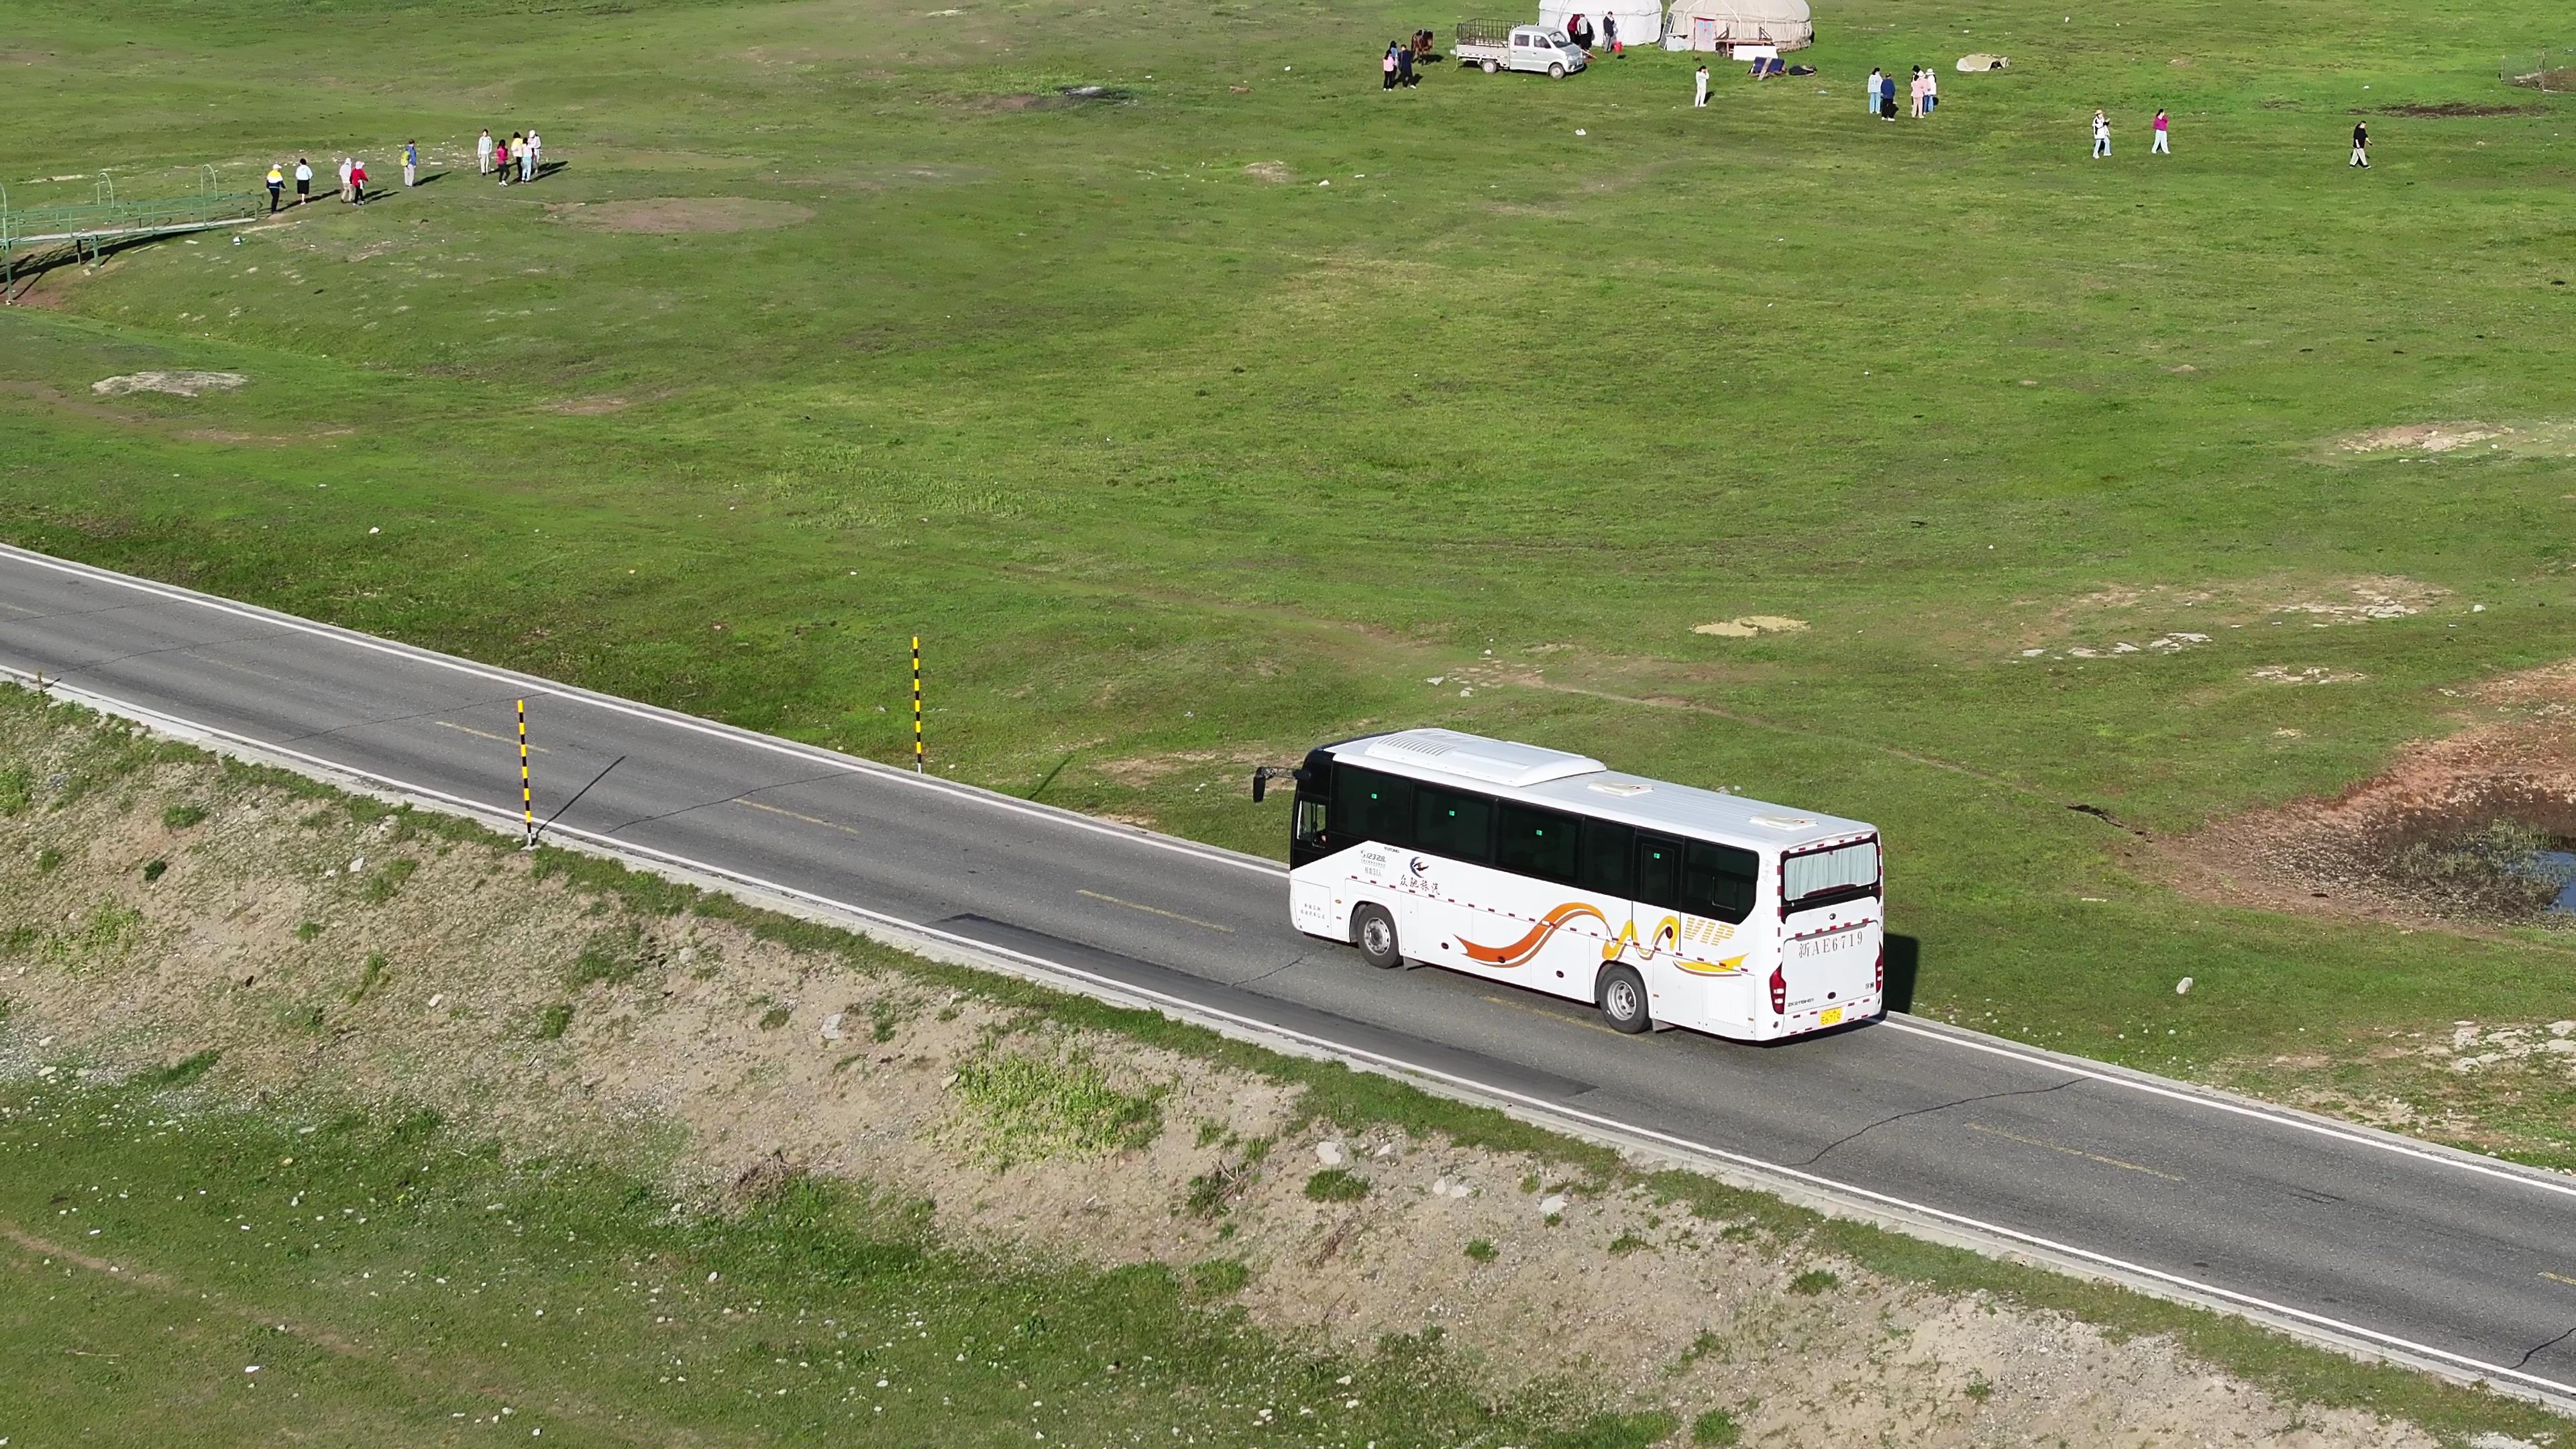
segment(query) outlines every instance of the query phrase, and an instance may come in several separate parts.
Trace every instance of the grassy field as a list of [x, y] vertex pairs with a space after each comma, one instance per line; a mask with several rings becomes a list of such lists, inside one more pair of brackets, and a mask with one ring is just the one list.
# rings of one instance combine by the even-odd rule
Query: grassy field
[[[934, 760], [958, 777], [1276, 852], [1285, 814], [1241, 799], [1241, 766], [1378, 725], [1435, 722], [1589, 749], [1622, 766], [1875, 819], [1892, 840], [1895, 926], [1922, 942], [1918, 1008], [2158, 1070], [2205, 1071], [2433, 1022], [2576, 1016], [2576, 968], [2550, 935], [2461, 937], [2214, 908], [2174, 894], [2129, 834], [2070, 803], [2155, 833], [2349, 782], [2464, 711], [2444, 690], [2576, 653], [2565, 571], [2576, 377], [2558, 363], [2576, 302], [2563, 218], [2572, 102], [2501, 84], [2497, 53], [2559, 38], [2554, 7], [2185, 3], [2145, 24], [2021, 0], [1826, 6], [1813, 77], [1753, 85], [1722, 66], [1709, 110], [1688, 110], [1690, 60], [1647, 51], [1562, 83], [1434, 72], [1417, 92], [1380, 94], [1371, 55], [1386, 35], [1451, 18], [1364, 6], [899, 9], [879, 4], [378, 7], [251, 0], [93, 9], [37, 0], [15, 7], [0, 105], [13, 203], [83, 198], [102, 167], [133, 195], [208, 161], [245, 186], [271, 158], [361, 149], [381, 181], [416, 136], [438, 180], [359, 211], [328, 205], [242, 238], [137, 249], [0, 317], [0, 536], [879, 756], [901, 752], [905, 637], [926, 637]], [[2008, 74], [1945, 76], [1937, 121], [1868, 122], [1857, 78], [1976, 49], [2012, 55]], [[563, 170], [530, 189], [475, 183], [471, 137], [535, 123]], [[2355, 454], [2335, 440], [2387, 425], [2464, 420], [2519, 430], [2443, 455]], [[244, 372], [238, 393], [97, 399], [95, 379], [172, 366]], [[2358, 586], [2411, 599], [2412, 615], [2313, 629]], [[2374, 171], [2343, 165], [2355, 110], [2373, 110]], [[1746, 639], [1693, 628], [1754, 614], [1806, 623]], [[2094, 106], [2113, 111], [2118, 155], [2085, 159]], [[2176, 156], [2144, 154], [2155, 107], [2172, 111]], [[2364, 676], [2292, 687], [2256, 676], [2273, 667]], [[2515, 112], [2439, 119], [2378, 111], [2453, 104]], [[2566, 1133], [2525, 1155], [2576, 1162]]]
[[[0, 1423], [19, 1444], [63, 1443], [85, 1436], [136, 1445], [246, 1442], [281, 1432], [304, 1442], [491, 1443], [494, 1433], [577, 1444], [850, 1442], [976, 1445], [1070, 1443], [1528, 1444], [1570, 1449], [1640, 1449], [1673, 1433], [1671, 1416], [1568, 1413], [1571, 1396], [1541, 1388], [1496, 1407], [1470, 1391], [1429, 1340], [1399, 1339], [1346, 1361], [1290, 1351], [1243, 1326], [1240, 1313], [1206, 1311], [1160, 1266], [1109, 1272], [994, 1260], [939, 1245], [929, 1207], [799, 1181], [735, 1204], [672, 1204], [652, 1182], [574, 1163], [504, 1164], [497, 1148], [442, 1131], [434, 1114], [286, 1119], [210, 1109], [144, 1081], [113, 1091], [21, 1082], [0, 1092], [0, 1333], [12, 1386]], [[206, 1070], [194, 1059], [164, 1075], [186, 1080]]]

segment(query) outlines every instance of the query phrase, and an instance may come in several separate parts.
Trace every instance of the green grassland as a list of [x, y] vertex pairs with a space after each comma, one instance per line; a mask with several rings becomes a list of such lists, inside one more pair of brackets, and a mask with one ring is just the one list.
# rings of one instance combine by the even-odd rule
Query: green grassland
[[571, 1162], [506, 1163], [492, 1146], [461, 1139], [429, 1114], [260, 1116], [211, 1109], [142, 1081], [108, 1091], [22, 1082], [0, 1092], [0, 1217], [16, 1225], [0, 1235], [0, 1359], [11, 1379], [4, 1426], [19, 1443], [211, 1444], [287, 1435], [308, 1442], [490, 1443], [495, 1431], [551, 1444], [1034, 1443], [1530, 1444], [1570, 1449], [1640, 1449], [1673, 1433], [1670, 1415], [1588, 1411], [1565, 1385], [1539, 1385], [1496, 1404], [1472, 1392], [1431, 1333], [1344, 1358], [1319, 1357], [1264, 1338], [1224, 1305], [1200, 1304], [1160, 1266], [1102, 1272], [965, 1253], [935, 1240], [933, 1207], [800, 1180], [725, 1205], [674, 1203], [649, 1181]]
[[[1372, 55], [1385, 36], [1452, 18], [1358, 5], [917, 9], [868, 4], [379, 7], [256, 0], [95, 8], [27, 0], [0, 50], [0, 159], [17, 205], [81, 198], [102, 166], [135, 193], [207, 160], [245, 186], [271, 158], [361, 148], [382, 182], [407, 136], [446, 174], [418, 191], [58, 275], [0, 320], [0, 537], [887, 758], [905, 751], [903, 646], [925, 637], [934, 762], [957, 777], [1275, 854], [1285, 813], [1241, 798], [1242, 766], [1376, 726], [1433, 722], [1587, 749], [1626, 767], [1872, 818], [1889, 833], [1895, 927], [1922, 942], [1917, 1006], [2084, 1052], [2185, 1073], [2428, 1021], [2576, 1015], [2576, 963], [2545, 933], [2490, 939], [2264, 916], [2180, 898], [2084, 802], [2155, 833], [2366, 776], [2402, 740], [2455, 728], [2463, 685], [2576, 653], [2566, 534], [2576, 476], [2551, 430], [2576, 418], [2567, 100], [2504, 86], [2497, 54], [2559, 37], [2556, 7], [2185, 3], [2154, 17], [2009, 0], [1823, 6], [1815, 77], [1754, 85], [1722, 66], [1709, 110], [1688, 110], [1690, 59], [1646, 51], [1564, 82], [1432, 72], [1418, 92], [1380, 94]], [[652, 234], [598, 224], [648, 198], [749, 198], [811, 213], [784, 227]], [[2406, 463], [2337, 448], [2356, 429], [2469, 419], [2521, 428], [2510, 442]], [[2390, 575], [2448, 590], [2413, 616], [2322, 629], [2272, 611]], [[563, 171], [527, 189], [474, 182], [470, 138], [535, 123]], [[1944, 66], [1937, 121], [1867, 121], [1860, 73]], [[92, 380], [156, 366], [243, 371], [237, 394], [93, 399]], [[2343, 165], [2354, 110], [2457, 102], [2521, 112], [2443, 120], [2374, 113], [2375, 170]], [[1803, 632], [1713, 638], [1692, 626], [1757, 613], [1807, 621]], [[2250, 677], [2273, 665], [2367, 676], [2292, 688]], [[2085, 159], [2096, 104], [2118, 123], [2116, 158]], [[2175, 630], [2208, 644], [2080, 661]], [[2001, 76], [1947, 71], [1970, 48], [2012, 55]], [[2144, 154], [2156, 106], [2174, 115], [2175, 157]], [[1058, 103], [1072, 83], [1118, 87], [1112, 100]]]

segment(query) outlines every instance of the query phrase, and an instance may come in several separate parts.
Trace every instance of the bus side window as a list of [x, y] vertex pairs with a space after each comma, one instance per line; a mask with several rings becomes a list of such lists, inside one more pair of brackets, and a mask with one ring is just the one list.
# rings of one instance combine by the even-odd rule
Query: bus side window
[[1635, 900], [1659, 909], [1676, 910], [1681, 909], [1681, 844], [1677, 841], [1642, 834], [1638, 837]]
[[1753, 851], [1696, 840], [1687, 846], [1684, 875], [1683, 910], [1733, 924], [1741, 924], [1752, 911], [1760, 860]]
[[1516, 804], [1500, 806], [1498, 842], [1495, 864], [1501, 869], [1555, 883], [1571, 883], [1575, 878], [1579, 822], [1576, 817]]
[[1492, 827], [1496, 804], [1491, 798], [1429, 785], [1416, 786], [1414, 848], [1465, 862], [1489, 864], [1492, 854]]
[[1412, 842], [1413, 782], [1372, 771], [1345, 766], [1335, 771], [1333, 817], [1339, 821], [1339, 828], [1353, 838], [1405, 848]]
[[1631, 863], [1635, 832], [1627, 825], [1593, 819], [1583, 821], [1577, 864], [1576, 883], [1581, 889], [1625, 900], [1633, 898], [1634, 887]]

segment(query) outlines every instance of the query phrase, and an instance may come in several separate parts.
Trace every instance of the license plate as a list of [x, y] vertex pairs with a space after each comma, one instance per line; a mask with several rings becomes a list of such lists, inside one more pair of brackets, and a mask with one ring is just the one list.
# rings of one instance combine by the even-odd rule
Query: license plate
[[1839, 1007], [1825, 1010], [1821, 1013], [1819, 1019], [1819, 1026], [1828, 1027], [1840, 1024], [1843, 1019], [1843, 1009]]

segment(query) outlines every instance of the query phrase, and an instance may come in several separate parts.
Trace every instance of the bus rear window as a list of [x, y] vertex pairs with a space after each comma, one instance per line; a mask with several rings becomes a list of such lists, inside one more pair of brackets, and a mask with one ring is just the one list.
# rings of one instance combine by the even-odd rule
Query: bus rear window
[[1786, 856], [1783, 862], [1783, 913], [1879, 895], [1881, 877], [1879, 843], [1873, 840], [1855, 844]]

